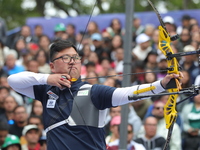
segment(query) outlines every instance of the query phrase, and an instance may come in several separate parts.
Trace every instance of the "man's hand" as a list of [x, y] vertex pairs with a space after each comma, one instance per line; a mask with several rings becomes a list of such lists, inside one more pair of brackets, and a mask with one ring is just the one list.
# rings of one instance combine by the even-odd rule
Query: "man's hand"
[[183, 74], [180, 72], [179, 76], [178, 74], [168, 74], [162, 79], [161, 83], [164, 88], [166, 88], [166, 86], [172, 78], [176, 78], [179, 79], [183, 78]]
[[66, 87], [70, 88], [71, 86], [71, 81], [67, 80], [72, 78], [67, 74], [50, 74], [47, 80], [47, 84], [52, 86], [56, 86], [60, 88], [61, 89], [65, 88]]

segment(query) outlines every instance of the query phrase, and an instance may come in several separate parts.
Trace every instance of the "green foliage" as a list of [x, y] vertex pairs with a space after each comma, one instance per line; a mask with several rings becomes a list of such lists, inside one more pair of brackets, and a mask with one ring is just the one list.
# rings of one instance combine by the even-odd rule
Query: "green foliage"
[[[52, 3], [57, 10], [63, 10], [69, 16], [71, 15], [70, 12], [72, 9], [78, 15], [90, 14], [95, 3], [98, 3], [95, 7], [99, 9], [100, 13], [124, 13], [125, 11], [125, 6], [126, 0], [95, 0], [91, 1], [91, 4], [85, 4], [85, 0], [71, 0], [66, 1], [68, 2], [67, 4], [65, 0], [31, 0], [36, 2], [36, 7], [32, 9], [22, 9], [22, 4], [24, 0], [0, 0], [0, 17], [4, 18], [7, 24], [8, 28], [8, 29], [12, 29], [16, 27], [21, 26], [25, 24], [26, 18], [31, 17], [35, 17], [44, 16], [45, 9], [45, 5], [47, 2]], [[192, 1], [184, 0], [152, 0], [152, 2], [157, 8], [158, 4], [158, 3], [163, 2], [165, 3], [165, 7], [169, 10], [195, 9], [198, 9], [200, 1], [200, 0], [190, 0]], [[134, 11], [137, 12], [149, 11], [153, 11], [151, 7], [148, 3], [147, 0], [134, 0]], [[105, 10], [102, 5], [104, 2], [109, 4], [110, 6], [108, 10]], [[196, 3], [193, 2], [195, 1]]]

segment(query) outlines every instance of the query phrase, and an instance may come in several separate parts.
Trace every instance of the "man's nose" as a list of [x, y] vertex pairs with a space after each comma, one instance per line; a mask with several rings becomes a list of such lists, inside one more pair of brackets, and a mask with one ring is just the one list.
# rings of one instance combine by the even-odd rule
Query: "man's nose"
[[75, 57], [71, 57], [70, 62], [69, 60], [69, 64], [74, 64], [75, 63], [74, 58]]

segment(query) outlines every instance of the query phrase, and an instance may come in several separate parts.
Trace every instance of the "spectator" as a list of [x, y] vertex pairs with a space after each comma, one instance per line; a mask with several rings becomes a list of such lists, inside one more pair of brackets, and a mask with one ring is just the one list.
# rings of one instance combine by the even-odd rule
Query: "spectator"
[[114, 51], [118, 48], [122, 48], [123, 46], [123, 41], [121, 36], [117, 35], [115, 35], [112, 40], [111, 43], [111, 55], [110, 53], [111, 57], [110, 55], [112, 61], [115, 61], [116, 59], [115, 54], [116, 52]]
[[5, 112], [4, 105], [4, 100], [10, 93], [10, 89], [4, 86], [0, 86], [0, 114], [3, 114]]
[[[157, 135], [157, 126], [158, 122], [156, 118], [154, 117], [147, 117], [144, 122], [144, 126], [143, 124], [145, 131], [145, 136], [141, 138], [139, 138], [135, 140], [134, 141], [143, 145], [146, 149], [147, 150], [159, 150], [163, 149], [166, 141], [162, 136]], [[167, 149], [169, 150], [169, 148]]]
[[158, 55], [157, 52], [156, 52], [153, 50], [149, 52], [145, 60], [144, 59], [145, 63], [145, 67], [146, 69], [150, 69], [154, 70], [158, 69], [158, 66], [156, 65], [158, 65], [156, 60], [157, 60]]
[[17, 55], [16, 51], [13, 50], [9, 52], [5, 57], [5, 66], [3, 68], [4, 71], [9, 75], [21, 72], [25, 70], [25, 68], [21, 65], [16, 65]]
[[40, 148], [40, 144], [38, 142], [40, 137], [39, 133], [40, 133], [38, 128], [37, 125], [35, 125], [29, 124], [31, 125], [26, 125], [23, 130], [23, 137], [24, 135], [27, 142], [27, 144], [22, 145], [22, 150], [39, 150]]
[[102, 66], [100, 65], [99, 56], [98, 58], [97, 53], [93, 52], [91, 52], [88, 59], [90, 62], [94, 62], [95, 64], [95, 71], [97, 74], [101, 72], [102, 70]]
[[135, 48], [134, 47], [132, 51], [133, 57], [136, 59], [134, 60], [139, 60], [144, 61], [146, 58], [148, 54], [152, 49], [150, 42], [150, 37], [148, 36], [144, 33], [143, 33], [139, 35], [138, 35], [136, 39], [136, 42], [137, 44]]
[[14, 135], [8, 135], [5, 140], [4, 144], [2, 146], [2, 150], [22, 150], [21, 147], [20, 141], [18, 137]]
[[159, 80], [163, 79], [165, 75], [166, 75], [168, 70], [167, 69], [168, 66], [166, 58], [163, 54], [162, 54], [158, 56], [156, 60], [158, 65], [156, 66], [158, 66], [158, 70], [160, 70], [159, 74], [158, 72], [157, 75], [157, 79]]
[[43, 29], [42, 25], [36, 24], [38, 25], [35, 25], [34, 29], [33, 42], [38, 44], [39, 42], [40, 37], [43, 35]]
[[37, 126], [39, 130], [40, 134], [39, 133], [40, 137], [41, 137], [46, 135], [46, 131], [45, 133], [44, 128], [42, 117], [43, 116], [31, 115], [30, 115], [28, 119], [28, 124], [32, 124], [37, 125]]
[[[197, 67], [197, 62], [196, 64], [197, 56], [195, 55], [185, 55], [187, 56], [183, 56], [181, 62], [180, 60], [180, 65], [182, 68], [183, 69], [189, 72], [190, 74], [191, 79], [192, 79], [190, 84], [194, 83], [194, 81], [196, 77], [197, 76], [195, 76], [192, 74], [193, 72]], [[183, 50], [184, 52], [188, 52], [195, 51], [195, 48], [193, 46], [189, 45], [188, 45], [184, 47]]]
[[165, 16], [163, 19], [163, 21], [165, 25], [166, 29], [169, 34], [172, 32], [175, 32], [176, 30], [176, 26], [174, 20], [171, 16]]
[[[99, 84], [98, 78], [98, 74], [93, 71], [92, 71], [88, 72], [88, 73], [86, 77], [86, 81], [92, 85], [97, 84]], [[87, 78], [88, 78], [88, 79], [87, 80]], [[91, 78], [91, 79], [90, 80], [90, 78]]]
[[[155, 101], [153, 107], [152, 113], [155, 118], [157, 118], [158, 122], [157, 131], [157, 135], [162, 136], [166, 141], [168, 129], [166, 129], [166, 125], [164, 117], [164, 109], [165, 103], [163, 101], [157, 100], [159, 101]], [[181, 150], [181, 130], [179, 126], [178, 127], [177, 123], [174, 123], [173, 131], [171, 135], [171, 139], [169, 144], [170, 150]], [[144, 127], [141, 127], [140, 132], [139, 130], [138, 138], [144, 137], [145, 134]]]
[[23, 106], [18, 106], [14, 109], [13, 113], [14, 111], [14, 119], [15, 123], [14, 124], [10, 126], [9, 133], [17, 136], [20, 138], [22, 135], [22, 131], [24, 127], [25, 126], [27, 125], [28, 113], [27, 115], [26, 108]]
[[2, 119], [3, 121], [8, 123], [9, 124], [14, 124], [14, 120], [13, 122], [14, 117], [14, 113], [13, 111], [18, 104], [17, 103], [14, 97], [10, 95], [8, 96], [4, 99], [4, 106], [5, 112], [2, 114], [0, 114], [1, 121]]
[[33, 42], [33, 38], [31, 34], [31, 30], [29, 26], [27, 25], [23, 25], [25, 26], [22, 26], [19, 34], [14, 40], [14, 45], [10, 47], [13, 48], [14, 48], [14, 46], [19, 39], [23, 39], [24, 40], [26, 44]]
[[155, 51], [158, 55], [162, 53], [159, 49], [158, 45], [159, 47], [158, 43], [159, 45], [159, 29], [155, 29], [153, 32], [151, 45], [152, 49], [152, 51]]
[[191, 16], [190, 16], [186, 14], [184, 15], [183, 15], [181, 20], [181, 24], [182, 25], [178, 26], [177, 31], [178, 34], [180, 35], [182, 31], [183, 28], [189, 28], [190, 24], [190, 22]]
[[143, 25], [141, 25], [141, 20], [138, 16], [134, 16], [133, 21], [133, 40], [135, 43], [136, 38], [139, 34], [143, 33], [145, 29]]
[[184, 47], [188, 45], [190, 45], [192, 38], [191, 40], [191, 36], [188, 28], [183, 28], [181, 34], [180, 33], [180, 38], [177, 45], [178, 47], [178, 51], [181, 52], [182, 52]]
[[183, 121], [183, 150], [189, 150], [187, 149], [193, 150], [197, 150], [200, 144], [200, 125], [199, 127], [200, 121], [199, 117], [200, 115], [200, 110], [199, 112], [200, 106], [200, 94], [199, 94], [194, 97], [194, 102], [188, 104], [184, 106], [182, 112], [182, 116], [181, 114]]
[[39, 65], [38, 71], [42, 73], [51, 73], [50, 68], [48, 63], [49, 61], [48, 54], [44, 51], [46, 50], [39, 50], [36, 54], [34, 58], [38, 63]]
[[32, 104], [32, 109], [30, 115], [33, 115], [42, 116], [43, 110], [42, 103], [40, 101], [36, 100], [34, 100]]
[[[131, 105], [129, 105], [129, 108], [128, 121], [134, 128], [133, 128], [135, 135], [136, 136], [142, 123], [141, 122], [140, 118], [137, 115], [135, 111]], [[121, 114], [121, 106], [117, 106], [119, 107], [111, 108], [110, 107], [110, 112], [108, 116], [107, 116], [105, 129], [106, 133], [106, 135], [109, 135], [110, 122], [112, 118], [116, 116], [120, 116]]]
[[39, 44], [40, 49], [44, 50], [49, 56], [49, 50], [50, 40], [48, 36], [44, 35], [42, 35], [39, 39], [38, 46]]
[[[99, 76], [107, 76], [110, 69], [111, 71], [112, 68], [112, 63], [111, 63], [109, 58], [103, 58], [101, 62], [102, 70], [99, 74]], [[105, 78], [99, 78], [99, 82], [102, 83], [107, 79]]]
[[39, 62], [38, 61], [34, 59], [30, 59], [27, 63], [27, 71], [31, 71], [36, 73], [40, 73], [39, 70]]
[[105, 29], [106, 32], [109, 33], [110, 37], [114, 37], [116, 35], [120, 35], [120, 36], [124, 35], [124, 31], [123, 31], [121, 23], [119, 19], [117, 18], [115, 18], [111, 20], [110, 26]]
[[116, 60], [114, 61], [115, 65], [115, 70], [117, 74], [122, 74], [123, 72], [124, 64], [124, 60], [123, 62], [124, 58], [124, 49], [122, 48], [118, 48], [115, 50], [115, 54]]
[[144, 61], [134, 61], [136, 62], [132, 63], [132, 72], [133, 72], [137, 74], [131, 76], [131, 79], [132, 85], [135, 85], [144, 83], [144, 77], [145, 75], [144, 74], [140, 74], [140, 73], [145, 71], [145, 65]]
[[10, 51], [9, 47], [6, 46], [2, 39], [0, 39], [0, 69], [1, 69], [3, 65], [4, 67], [5, 61], [5, 56], [7, 56], [8, 55]]
[[8, 123], [1, 120], [0, 123], [0, 149], [1, 149], [3, 144], [5, 141], [6, 137], [7, 137], [9, 132], [9, 128]]
[[[132, 124], [128, 124], [127, 129], [128, 134], [127, 137], [127, 150], [146, 150], [144, 146], [142, 144], [136, 143], [136, 142], [132, 140], [134, 135], [133, 128]], [[116, 135], [116, 139], [112, 142], [108, 143], [108, 150], [118, 150], [119, 148], [119, 126], [121, 122], [121, 117], [119, 116], [115, 116], [112, 121], [111, 124], [112, 122], [111, 126], [115, 126], [116, 127], [115, 132], [117, 132]]]
[[93, 36], [91, 35], [95, 33], [100, 33], [99, 28], [97, 23], [93, 21], [90, 21], [87, 27], [87, 33], [89, 37]]
[[145, 27], [144, 33], [151, 38], [152, 38], [153, 34], [153, 33], [155, 29], [154, 25], [150, 24], [147, 24]]
[[71, 41], [73, 44], [76, 44], [76, 29], [75, 25], [71, 24], [68, 24], [66, 28], [66, 32], [68, 36], [68, 38], [67, 39]]
[[52, 41], [54, 41], [58, 39], [62, 39], [62, 35], [66, 32], [66, 29], [64, 23], [58, 23], [60, 24], [56, 24], [54, 28], [54, 37]]
[[110, 133], [106, 138], [106, 143], [107, 145], [112, 142], [113, 142], [118, 139], [119, 139], [119, 127], [120, 123], [119, 119], [120, 117], [120, 113], [117, 113], [119, 114], [113, 117], [112, 118], [110, 122], [109, 128], [110, 132]]
[[114, 78], [106, 78], [106, 79], [103, 84], [104, 85], [111, 86], [112, 87], [116, 87], [116, 82]]
[[94, 52], [97, 53], [98, 58], [101, 62], [103, 51], [104, 53], [104, 48], [102, 47], [102, 43], [103, 43], [101, 34], [97, 33], [95, 33], [91, 35], [91, 39], [93, 44], [95, 48]]

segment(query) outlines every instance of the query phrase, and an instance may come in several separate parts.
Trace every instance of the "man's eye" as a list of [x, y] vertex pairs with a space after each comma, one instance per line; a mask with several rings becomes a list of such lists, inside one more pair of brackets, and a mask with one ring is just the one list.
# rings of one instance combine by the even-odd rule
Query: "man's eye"
[[68, 60], [70, 58], [68, 57], [64, 57], [62, 58]]

